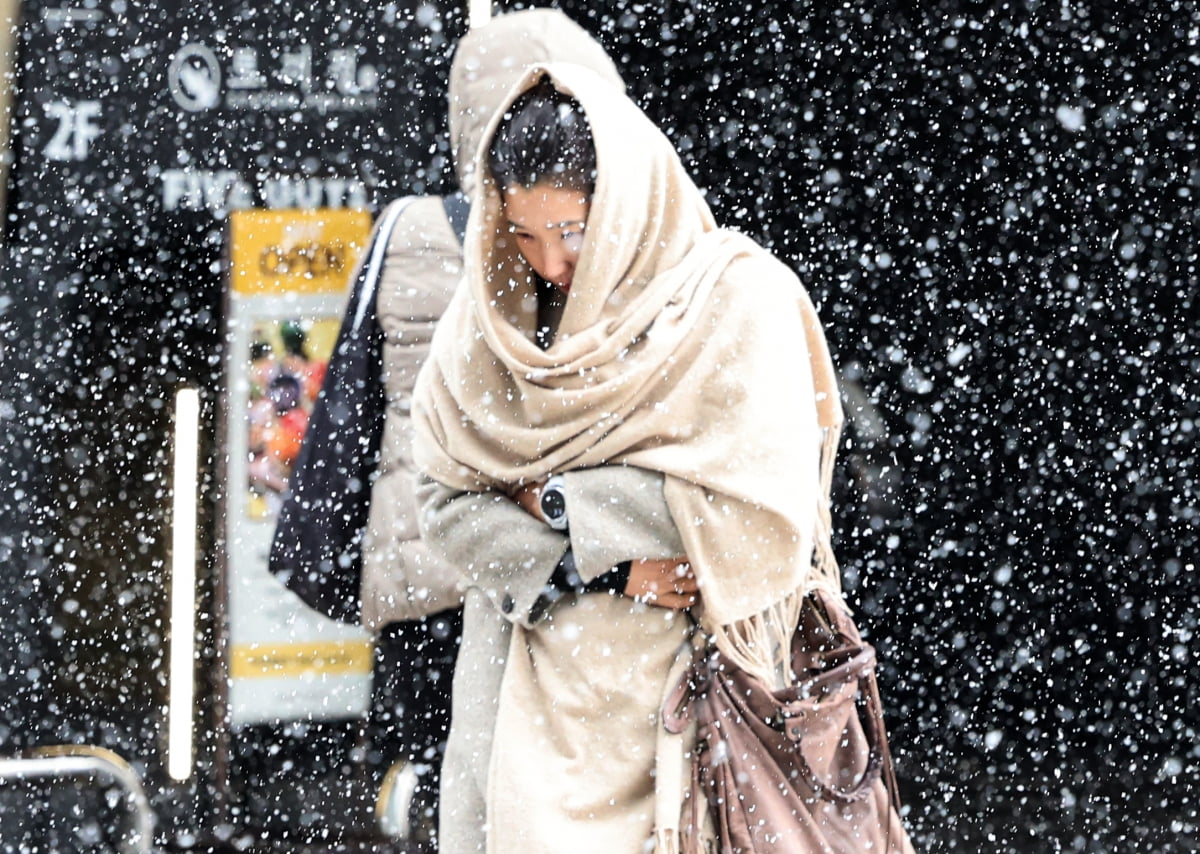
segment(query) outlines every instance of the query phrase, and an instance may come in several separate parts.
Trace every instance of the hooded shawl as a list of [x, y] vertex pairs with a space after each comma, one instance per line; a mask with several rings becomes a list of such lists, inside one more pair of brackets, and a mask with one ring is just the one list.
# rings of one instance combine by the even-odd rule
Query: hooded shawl
[[[438, 327], [414, 394], [415, 464], [428, 476], [455, 489], [508, 491], [560, 471], [604, 465], [633, 465], [663, 473], [665, 497], [700, 586], [703, 624], [729, 657], [770, 683], [786, 676], [785, 652], [803, 594], [816, 585], [841, 590], [829, 542], [828, 498], [833, 458], [842, 418], [829, 351], [812, 303], [794, 274], [750, 239], [719, 227], [667, 139], [633, 103], [604, 79], [575, 64], [532, 65], [505, 101], [505, 107], [544, 77], [580, 102], [594, 138], [598, 173], [581, 254], [554, 343], [544, 351], [533, 340], [537, 310], [536, 283], [508, 233], [498, 189], [489, 178], [477, 185], [465, 247], [464, 280]], [[503, 114], [500, 110], [489, 125], [475, 158], [477, 173], [486, 177], [486, 152]]]
[[510, 90], [528, 65], [539, 62], [553, 62], [569, 57], [572, 63], [588, 67], [624, 92], [624, 83], [614, 64], [599, 44], [581, 27], [558, 9], [530, 8], [491, 18], [484, 26], [474, 27], [460, 40], [452, 62], [448, 81], [449, 107], [448, 119], [452, 154], [461, 190], [470, 195], [475, 189], [475, 153], [491, 119], [505, 102]]

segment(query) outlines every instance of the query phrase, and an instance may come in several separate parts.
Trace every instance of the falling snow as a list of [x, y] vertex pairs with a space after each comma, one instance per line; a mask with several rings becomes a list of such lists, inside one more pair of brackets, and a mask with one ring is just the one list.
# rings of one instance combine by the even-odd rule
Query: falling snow
[[[630, 93], [667, 132], [721, 221], [768, 243], [808, 284], [827, 324], [850, 421], [837, 474], [837, 549], [862, 628], [880, 651], [882, 688], [909, 827], [918, 851], [1184, 851], [1200, 847], [1200, 695], [1195, 677], [1200, 542], [1198, 253], [1200, 12], [1183, 0], [1096, 8], [1082, 2], [888, 5], [707, 2], [655, 4], [623, 1], [558, 3], [605, 44], [630, 82]], [[7, 755], [49, 744], [98, 744], [126, 758], [147, 787], [162, 847], [250, 850], [260, 838], [325, 842], [353, 838], [367, 823], [383, 750], [350, 721], [294, 722], [247, 726], [221, 741], [213, 622], [222, 449], [217, 444], [225, 350], [224, 263], [228, 212], [244, 207], [359, 206], [452, 189], [443, 82], [465, 11], [444, 3], [115, 2], [81, 4], [73, 18], [48, 1], [21, 3], [0, 300], [0, 687], [0, 743]], [[173, 395], [181, 385], [201, 388], [204, 405], [198, 773], [189, 784], [169, 781], [164, 760]], [[130, 818], [118, 791], [0, 784], [0, 851], [107, 851]]]

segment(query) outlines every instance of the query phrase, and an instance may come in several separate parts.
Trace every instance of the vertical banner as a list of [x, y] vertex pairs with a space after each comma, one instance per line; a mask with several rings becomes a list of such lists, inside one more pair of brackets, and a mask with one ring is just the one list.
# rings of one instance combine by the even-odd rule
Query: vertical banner
[[372, 219], [366, 211], [328, 210], [240, 211], [232, 213], [229, 240], [230, 268], [227, 321], [228, 348], [224, 444], [228, 450], [222, 493], [226, 496], [225, 547], [230, 682], [229, 715], [234, 725], [306, 719], [345, 718], [365, 713], [369, 702], [372, 661], [371, 637], [361, 628], [338, 623], [311, 610], [268, 573], [268, 556], [280, 505], [336, 340], [351, 273], [368, 240]]

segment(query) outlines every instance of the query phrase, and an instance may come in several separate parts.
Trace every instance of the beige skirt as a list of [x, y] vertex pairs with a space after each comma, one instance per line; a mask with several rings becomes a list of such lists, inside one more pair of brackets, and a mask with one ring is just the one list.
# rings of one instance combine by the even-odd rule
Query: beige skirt
[[498, 704], [496, 726], [488, 778], [488, 854], [625, 854], [640, 854], [654, 850], [656, 747], [665, 682], [678, 659], [691, 658], [690, 623], [686, 614], [637, 603], [627, 597], [591, 594], [563, 601], [534, 629], [515, 628]]

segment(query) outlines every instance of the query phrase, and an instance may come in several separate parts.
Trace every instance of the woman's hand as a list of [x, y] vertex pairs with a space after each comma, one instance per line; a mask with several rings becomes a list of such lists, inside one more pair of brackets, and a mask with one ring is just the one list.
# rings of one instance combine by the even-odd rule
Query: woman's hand
[[629, 580], [625, 590], [626, 595], [655, 606], [678, 610], [689, 608], [699, 601], [698, 583], [686, 557], [661, 560], [648, 560], [642, 559], [631, 561]]
[[524, 484], [511, 495], [512, 499], [528, 513], [538, 520], [547, 522], [540, 509], [540, 496], [541, 490], [545, 484], [544, 480]]

